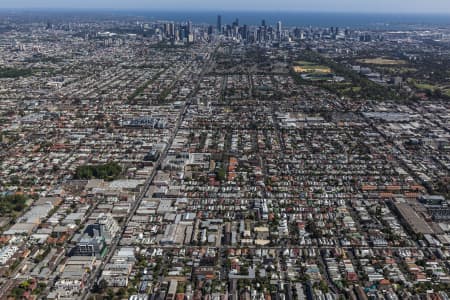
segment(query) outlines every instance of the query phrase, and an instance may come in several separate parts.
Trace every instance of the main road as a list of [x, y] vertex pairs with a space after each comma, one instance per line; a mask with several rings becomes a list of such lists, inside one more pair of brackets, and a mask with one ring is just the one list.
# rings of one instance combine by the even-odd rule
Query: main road
[[134, 216], [142, 201], [146, 195], [153, 181], [156, 174], [162, 163], [167, 156], [168, 152], [172, 145], [186, 114], [188, 108], [191, 103], [193, 97], [196, 93], [199, 87], [201, 79], [208, 68], [211, 61], [211, 57], [203, 64], [202, 70], [198, 76], [198, 79], [191, 93], [187, 98], [178, 116], [176, 124], [168, 142], [164, 150], [161, 154], [159, 158], [155, 163], [152, 172], [146, 180], [141, 191], [132, 206], [123, 224], [121, 235], [116, 236], [109, 248], [106, 256], [101, 263], [90, 276], [82, 293], [80, 299], [87, 299], [90, 294], [90, 292], [96, 282], [100, 279], [101, 273], [105, 266], [111, 259], [115, 252], [125, 231], [133, 216]]

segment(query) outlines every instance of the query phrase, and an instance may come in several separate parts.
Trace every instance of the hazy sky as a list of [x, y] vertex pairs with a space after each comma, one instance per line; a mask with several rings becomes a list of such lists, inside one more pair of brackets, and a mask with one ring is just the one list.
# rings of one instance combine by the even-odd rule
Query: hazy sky
[[127, 9], [131, 10], [136, 9], [183, 10], [266, 10], [290, 11], [294, 10], [313, 11], [366, 12], [389, 12], [420, 13], [425, 12], [430, 13], [443, 13], [450, 14], [450, 0], [0, 0], [0, 8], [98, 8]]

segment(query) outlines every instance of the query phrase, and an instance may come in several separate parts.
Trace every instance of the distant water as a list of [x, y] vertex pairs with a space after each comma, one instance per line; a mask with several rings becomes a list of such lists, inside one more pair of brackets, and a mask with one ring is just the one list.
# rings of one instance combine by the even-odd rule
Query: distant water
[[204, 23], [216, 25], [218, 13], [222, 16], [222, 24], [230, 24], [238, 17], [240, 25], [260, 25], [263, 18], [266, 22], [266, 24], [274, 26], [278, 21], [282, 21], [283, 26], [294, 26], [305, 27], [309, 26], [318, 27], [325, 27], [336, 26], [341, 27], [381, 29], [391, 28], [399, 28], [410, 25], [450, 25], [450, 14], [446, 15], [432, 14], [380, 14], [358, 13], [333, 13], [311, 12], [234, 12], [229, 11], [225, 12], [141, 12], [140, 15], [156, 20], [162, 19], [182, 22], [183, 21], [190, 20], [195, 23]]
[[102, 19], [119, 16], [137, 18], [147, 20], [163, 20], [179, 22], [184, 22], [189, 20], [197, 24], [210, 24], [215, 26], [217, 21], [217, 15], [222, 15], [222, 25], [233, 23], [238, 17], [239, 21], [239, 25], [260, 25], [263, 18], [267, 25], [275, 26], [278, 21], [282, 21], [283, 26], [314, 27], [327, 27], [336, 26], [342, 28], [348, 27], [353, 28], [384, 29], [399, 29], [412, 26], [429, 25], [446, 26], [450, 25], [450, 13], [444, 14], [408, 14], [352, 13], [308, 12], [280, 12], [260, 11], [256, 12], [242, 11], [228, 11], [224, 12], [216, 11], [174, 11], [126, 10], [59, 10], [55, 9], [51, 10], [40, 9], [18, 10], [5, 10], [0, 10], [0, 14], [13, 12], [14, 15], [24, 13], [42, 18], [59, 18], [82, 17]]

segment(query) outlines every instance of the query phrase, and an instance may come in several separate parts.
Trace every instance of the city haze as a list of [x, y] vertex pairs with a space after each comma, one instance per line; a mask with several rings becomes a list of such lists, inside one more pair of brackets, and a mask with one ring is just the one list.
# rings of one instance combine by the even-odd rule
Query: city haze
[[68, 1], [46, 0], [42, 1], [20, 0], [5, 0], [0, 2], [0, 8], [39, 8], [43, 9], [54, 8], [107, 9], [125, 9], [130, 10], [134, 9], [159, 10], [236, 10], [267, 11], [307, 11], [330, 12], [360, 12], [383, 13], [450, 13], [450, 2], [443, 0], [432, 0], [428, 1], [416, 0], [399, 0], [395, 1], [385, 0], [373, 1], [343, 0], [339, 1], [327, 0], [308, 1], [304, 0], [297, 1], [291, 0], [269, 1], [270, 0], [256, 1], [240, 1], [236, 0], [224, 1], [214, 1], [200, 0], [188, 1], [174, 0], [170, 1], [156, 0], [152, 1], [138, 0], [125, 1], [111, 0], [103, 0], [89, 1], [85, 0], [77, 1]]
[[0, 9], [0, 299], [97, 300], [264, 300], [383, 300], [450, 299], [450, 26], [449, 5], [442, 1], [346, 1], [196, 1], [63, 1], [1, 0]]

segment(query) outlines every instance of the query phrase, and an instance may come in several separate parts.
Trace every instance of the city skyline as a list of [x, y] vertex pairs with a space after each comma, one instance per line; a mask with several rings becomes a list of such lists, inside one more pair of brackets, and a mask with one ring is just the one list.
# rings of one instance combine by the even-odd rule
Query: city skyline
[[225, 2], [214, 2], [202, 0], [197, 0], [186, 2], [177, 0], [167, 1], [158, 0], [150, 2], [143, 0], [132, 0], [125, 3], [116, 0], [110, 1], [102, 0], [88, 1], [84, 0], [78, 1], [63, 1], [49, 0], [36, 2], [28, 0], [21, 0], [17, 1], [9, 0], [4, 0], [0, 5], [0, 9], [107, 9], [130, 10], [140, 9], [147, 10], [161, 10], [178, 11], [183, 10], [190, 11], [194, 10], [199, 11], [231, 11], [235, 10], [250, 11], [264, 11], [283, 12], [287, 11], [298, 12], [334, 12], [338, 13], [349, 12], [380, 13], [427, 13], [450, 14], [450, 1], [433, 0], [425, 2], [417, 0], [407, 1], [401, 0], [393, 2], [386, 0], [380, 0], [376, 2], [365, 2], [353, 0], [343, 0], [338, 2], [330, 0], [306, 1], [301, 1], [283, 0], [275, 2], [266, 0], [257, 2], [232, 0]]
[[[338, 12], [355, 1], [316, 0], [315, 5], [335, 12], [308, 12], [314, 5], [298, 0], [291, 11], [279, 11], [293, 1], [261, 1], [249, 11], [242, 10], [254, 2], [218, 2], [168, 0], [170, 5], [180, 4], [176, 10], [137, 9], [138, 5], [164, 5], [161, 0], [129, 0], [125, 9], [92, 8], [99, 4], [122, 5], [117, 1], [91, 0], [91, 9], [85, 0], [64, 0], [65, 8], [56, 8], [57, 1], [2, 0], [0, 5], [23, 5], [22, 9], [0, 9], [0, 299], [53, 300], [393, 300], [450, 300], [450, 16], [443, 1], [429, 0], [429, 5], [441, 3], [441, 14], [377, 13], [372, 2], [372, 13]], [[405, 1], [378, 0], [378, 8], [400, 9]]]

